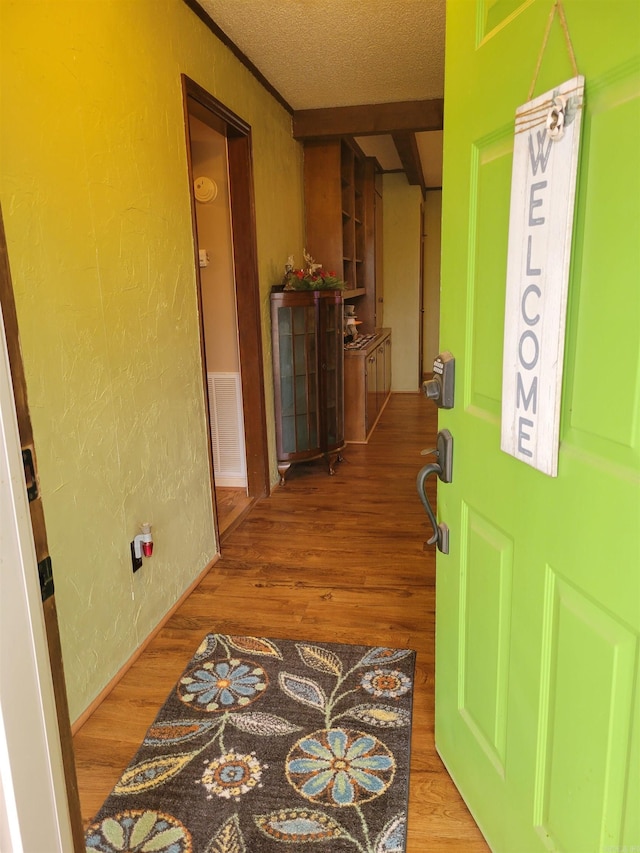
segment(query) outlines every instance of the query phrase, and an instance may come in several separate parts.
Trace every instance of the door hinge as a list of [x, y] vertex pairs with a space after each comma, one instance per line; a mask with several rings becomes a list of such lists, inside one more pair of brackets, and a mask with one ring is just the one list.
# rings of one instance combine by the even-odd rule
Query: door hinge
[[27, 447], [22, 449], [22, 456], [28, 499], [30, 503], [38, 498], [38, 487], [32, 449]]
[[42, 601], [44, 601], [51, 597], [54, 593], [54, 586], [52, 566], [52, 562], [50, 556], [48, 556], [38, 563], [38, 571], [40, 583]]

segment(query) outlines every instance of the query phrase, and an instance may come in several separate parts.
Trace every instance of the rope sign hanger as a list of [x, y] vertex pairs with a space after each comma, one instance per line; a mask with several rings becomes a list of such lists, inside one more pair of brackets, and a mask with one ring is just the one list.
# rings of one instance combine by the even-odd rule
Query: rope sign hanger
[[531, 101], [549, 36], [554, 17], [558, 14], [564, 36], [565, 42], [575, 77], [579, 75], [575, 56], [562, 3], [562, 0], [554, 0], [545, 31], [534, 74], [529, 91], [527, 101]]

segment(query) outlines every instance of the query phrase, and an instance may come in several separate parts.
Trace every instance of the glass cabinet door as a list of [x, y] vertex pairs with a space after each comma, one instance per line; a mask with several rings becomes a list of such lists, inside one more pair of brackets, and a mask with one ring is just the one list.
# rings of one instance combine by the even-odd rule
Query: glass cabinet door
[[308, 451], [318, 448], [319, 425], [318, 420], [318, 391], [316, 322], [314, 304], [309, 305], [283, 306], [277, 309], [277, 316], [279, 347], [279, 380], [281, 411], [280, 421], [281, 433], [281, 455]]
[[278, 463], [286, 463], [281, 470], [286, 470], [289, 464], [323, 454], [334, 454], [344, 445], [344, 405], [343, 376], [344, 372], [342, 294], [337, 291], [273, 291], [271, 298], [272, 334]]

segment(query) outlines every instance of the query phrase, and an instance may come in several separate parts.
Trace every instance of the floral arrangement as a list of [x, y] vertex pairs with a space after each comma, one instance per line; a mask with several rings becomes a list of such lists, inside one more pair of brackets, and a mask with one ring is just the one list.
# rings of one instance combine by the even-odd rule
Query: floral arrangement
[[335, 272], [328, 272], [323, 269], [321, 264], [315, 262], [313, 258], [304, 249], [305, 269], [295, 269], [293, 255], [289, 256], [285, 269], [284, 284], [284, 290], [318, 290], [322, 289], [341, 290], [345, 289], [345, 282], [336, 276]]

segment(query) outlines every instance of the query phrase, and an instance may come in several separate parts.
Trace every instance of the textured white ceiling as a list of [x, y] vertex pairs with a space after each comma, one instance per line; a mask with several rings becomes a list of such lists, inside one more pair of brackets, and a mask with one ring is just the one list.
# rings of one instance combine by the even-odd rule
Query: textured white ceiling
[[429, 99], [443, 97], [444, 35], [444, 0], [197, 0], [206, 12], [295, 110], [315, 108]]
[[[197, 0], [203, 9], [288, 103], [295, 110], [442, 98], [444, 94], [444, 60], [445, 0]], [[427, 187], [441, 186], [442, 150], [442, 131], [416, 134]], [[401, 162], [390, 136], [372, 136], [357, 139], [366, 154], [377, 157], [384, 171], [401, 169]]]

